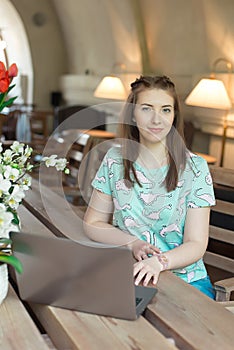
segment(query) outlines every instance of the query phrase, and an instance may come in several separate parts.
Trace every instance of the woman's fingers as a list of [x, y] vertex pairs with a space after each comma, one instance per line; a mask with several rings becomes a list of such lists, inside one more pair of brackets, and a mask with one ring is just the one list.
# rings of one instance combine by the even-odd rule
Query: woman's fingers
[[[141, 281], [145, 287], [146, 286], [147, 286], [151, 280], [155, 285], [157, 283], [159, 274], [160, 272], [157, 268], [157, 263], [155, 266], [155, 257], [151, 257], [153, 258], [148, 258], [148, 260], [143, 260], [134, 264], [134, 269], [133, 273], [135, 278], [135, 284], [138, 285]], [[157, 258], [156, 261], [158, 261]]]

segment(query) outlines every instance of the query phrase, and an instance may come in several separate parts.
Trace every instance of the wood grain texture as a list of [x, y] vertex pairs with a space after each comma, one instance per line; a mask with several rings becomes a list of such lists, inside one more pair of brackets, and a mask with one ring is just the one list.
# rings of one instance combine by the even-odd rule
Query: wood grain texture
[[156, 302], [148, 306], [146, 311], [145, 316], [156, 328], [167, 336], [171, 336], [175, 339], [176, 343], [179, 348], [188, 350], [192, 349], [201, 350], [205, 350], [214, 348], [219, 349], [232, 350], [234, 342], [234, 319], [233, 315], [218, 303], [214, 301], [196, 289], [174, 275], [170, 272], [163, 272], [160, 276], [158, 284], [158, 292], [156, 296]]
[[20, 350], [18, 349], [27, 350], [48, 350], [49, 348], [46, 344], [42, 336], [34, 323], [21, 302], [11, 286], [9, 286], [8, 296], [0, 306], [0, 349], [5, 350]]

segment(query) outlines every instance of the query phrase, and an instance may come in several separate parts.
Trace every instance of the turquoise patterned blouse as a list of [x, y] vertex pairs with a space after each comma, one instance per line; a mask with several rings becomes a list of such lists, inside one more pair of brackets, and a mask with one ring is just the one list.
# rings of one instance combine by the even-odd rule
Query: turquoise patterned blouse
[[[176, 189], [168, 193], [163, 183], [168, 170], [168, 165], [155, 169], [146, 169], [136, 162], [134, 164], [137, 176], [142, 186], [141, 188], [135, 181], [133, 188], [126, 187], [123, 174], [123, 164], [120, 148], [114, 147], [107, 152], [99, 169], [92, 183], [94, 188], [112, 197], [114, 206], [113, 219], [113, 225], [124, 231], [150, 243], [156, 246], [163, 252], [170, 250], [182, 244], [187, 208], [198, 208], [216, 205], [215, 202], [212, 180], [207, 163], [204, 159], [192, 153], [188, 153], [186, 165], [185, 169], [180, 176]], [[177, 275], [189, 283], [203, 278], [207, 276], [207, 272], [202, 259], [188, 266], [172, 271]]]

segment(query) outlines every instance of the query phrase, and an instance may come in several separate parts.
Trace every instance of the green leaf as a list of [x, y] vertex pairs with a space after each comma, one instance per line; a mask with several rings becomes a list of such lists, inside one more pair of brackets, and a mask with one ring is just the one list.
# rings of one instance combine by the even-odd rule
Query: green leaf
[[0, 93], [0, 106], [2, 102], [3, 102], [6, 95], [6, 93]]
[[9, 99], [2, 104], [3, 108], [11, 105], [17, 97], [18, 96], [14, 97], [13, 97]]
[[9, 93], [16, 85], [17, 84], [14, 84], [10, 86], [9, 87], [7, 92]]
[[23, 267], [21, 262], [14, 256], [13, 255], [7, 256], [0, 255], [0, 262], [1, 262], [12, 265], [15, 269], [17, 272], [21, 274], [23, 271]]

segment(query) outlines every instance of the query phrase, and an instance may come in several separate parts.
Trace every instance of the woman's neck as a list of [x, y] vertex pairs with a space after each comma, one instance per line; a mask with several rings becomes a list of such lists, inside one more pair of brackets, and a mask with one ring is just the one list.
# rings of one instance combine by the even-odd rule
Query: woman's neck
[[144, 167], [149, 169], [158, 168], [168, 164], [168, 153], [165, 145], [161, 142], [155, 144], [150, 147], [145, 147], [144, 145], [140, 144], [139, 150], [139, 154], [137, 160], [138, 163], [140, 164]]

